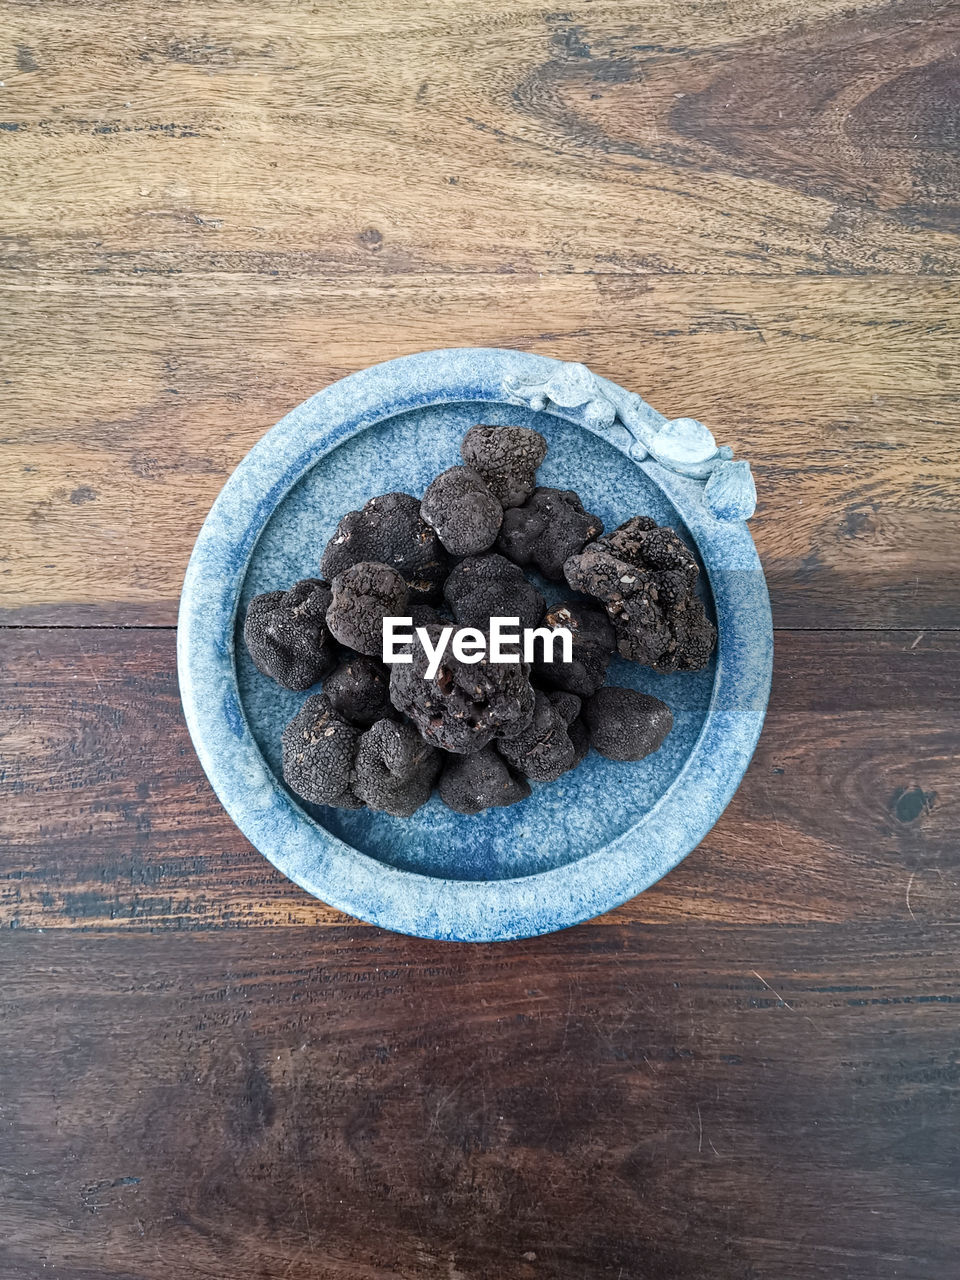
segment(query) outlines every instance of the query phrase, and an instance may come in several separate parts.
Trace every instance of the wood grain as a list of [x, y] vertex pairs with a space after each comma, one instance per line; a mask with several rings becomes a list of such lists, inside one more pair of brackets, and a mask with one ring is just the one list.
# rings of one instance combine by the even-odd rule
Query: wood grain
[[[958, 1252], [958, 717], [960, 478], [958, 63], [960, 10], [939, 0], [771, 0], [741, 5], [583, 0], [557, 12], [530, 0], [440, 6], [427, 0], [167, 4], [11, 0], [0, 13], [0, 625], [0, 734], [0, 1272], [5, 1280], [189, 1280], [235, 1274], [269, 1280], [688, 1280], [955, 1280]], [[702, 845], [657, 886], [601, 921], [541, 940], [468, 948], [393, 937], [341, 917], [282, 878], [234, 829], [204, 780], [179, 713], [172, 626], [189, 547], [224, 478], [268, 427], [308, 394], [373, 361], [450, 344], [514, 347], [585, 362], [672, 414], [695, 414], [754, 465], [762, 503], [753, 524], [780, 629], [778, 633], [774, 690], [762, 741], [736, 798]]]
[[643, 392], [666, 413], [699, 415], [754, 465], [762, 504], [753, 524], [780, 626], [960, 627], [960, 593], [955, 546], [960, 539], [960, 376], [955, 358], [960, 328], [954, 281], [710, 279], [575, 277], [544, 279], [488, 276], [460, 281], [329, 282], [196, 275], [188, 283], [49, 280], [42, 287], [11, 291], [10, 376], [1, 391], [10, 408], [0, 451], [0, 502], [8, 513], [0, 533], [0, 618], [30, 623], [173, 623], [186, 562], [199, 526], [229, 472], [265, 430], [296, 403], [332, 380], [371, 362], [451, 342], [514, 346], [576, 360]]
[[778, 929], [689, 925], [591, 927], [525, 943], [467, 947], [421, 942], [362, 928], [296, 929], [182, 936], [3, 935], [0, 939], [4, 1153], [0, 1174], [0, 1261], [5, 1279], [157, 1280], [246, 1275], [268, 1280], [449, 1280], [580, 1280], [582, 1276], [818, 1280], [953, 1279], [958, 1249], [956, 1115], [960, 991], [955, 968], [956, 931], [906, 922], [877, 929], [863, 923]]
[[8, 514], [0, 534], [0, 619], [30, 623], [171, 624], [189, 547], [221, 483], [254, 441], [291, 406], [337, 377], [378, 360], [449, 343], [512, 346], [580, 360], [642, 392], [666, 412], [698, 414], [755, 464], [763, 505], [755, 526], [781, 626], [960, 626], [952, 547], [959, 536], [956, 159], [950, 125], [957, 102], [958, 13], [931, 0], [851, 6], [836, 0], [691, 9], [680, 2], [582, 4], [556, 13], [524, 0], [454, 11], [426, 3], [228, 6], [212, 1], [137, 16], [116, 0], [86, 6], [10, 4], [0, 19], [11, 53], [3, 72], [0, 205], [7, 228], [1, 280], [8, 358], [0, 393], [0, 500]]
[[[717, 925], [876, 921], [960, 925], [960, 861], [957, 848], [960, 760], [956, 729], [960, 707], [960, 635], [913, 633], [779, 633], [772, 700], [759, 748], [733, 803], [697, 850], [658, 885], [604, 919], [607, 924], [714, 921]], [[0, 810], [0, 924], [22, 928], [177, 930], [342, 923], [345, 918], [311, 898], [275, 871], [234, 828], [205, 781], [181, 718], [175, 672], [174, 635], [162, 630], [20, 630], [0, 632], [0, 704], [6, 708], [10, 727], [0, 740], [6, 798]]]
[[953, 62], [960, 40], [957, 10], [936, 0], [889, 3], [814, 0], [799, 7], [777, 0], [731, 13], [728, 6], [690, 7], [681, 0], [577, 5], [555, 12], [529, 0], [507, 5], [488, 0], [463, 8], [414, 3], [225, 5], [215, 0], [144, 13], [113, 3], [7, 5], [4, 106], [15, 267], [174, 275], [187, 267], [227, 272], [288, 267], [356, 275], [487, 270], [749, 273], [960, 272], [956, 211], [958, 164], [949, 124], [960, 94]]

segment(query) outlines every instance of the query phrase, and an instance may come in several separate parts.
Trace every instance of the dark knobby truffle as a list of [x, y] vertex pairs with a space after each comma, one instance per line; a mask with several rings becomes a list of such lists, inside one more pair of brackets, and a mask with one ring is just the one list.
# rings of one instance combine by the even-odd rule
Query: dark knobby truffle
[[673, 718], [670, 709], [659, 699], [629, 688], [605, 686], [584, 703], [583, 717], [590, 735], [590, 742], [599, 753], [614, 761], [637, 761], [659, 749], [672, 728]]
[[383, 649], [383, 619], [388, 616], [403, 616], [407, 593], [406, 582], [398, 571], [380, 563], [361, 562], [351, 566], [335, 577], [332, 583], [332, 599], [327, 612], [327, 625], [334, 638], [344, 645], [368, 656], [379, 657]]
[[324, 620], [331, 598], [331, 590], [327, 583], [318, 579], [303, 579], [287, 590], [258, 595], [250, 602], [244, 622], [244, 640], [253, 662], [261, 672], [289, 689], [303, 691], [317, 682], [331, 667], [335, 659], [336, 648]]
[[524, 427], [475, 425], [466, 435], [461, 445], [461, 454], [466, 464], [480, 474], [503, 508], [512, 508], [523, 503], [534, 488], [536, 471], [546, 454], [547, 442], [539, 432]]
[[[716, 636], [696, 591], [698, 562], [680, 537], [644, 515], [632, 518], [609, 534], [572, 491], [534, 486], [547, 443], [535, 430], [479, 425], [468, 433], [461, 450], [465, 465], [449, 468], [428, 487], [422, 501], [400, 492], [381, 495], [343, 518], [321, 557], [326, 580], [310, 579], [253, 600], [245, 620], [244, 637], [260, 670], [296, 690], [324, 679], [323, 694], [309, 698], [282, 734], [283, 775], [289, 788], [306, 802], [411, 817], [437, 787], [444, 803], [462, 815], [516, 803], [530, 795], [530, 782], [551, 782], [581, 763], [593, 746], [610, 760], [638, 760], [658, 749], [673, 726], [671, 712], [660, 700], [630, 689], [603, 687], [611, 656], [616, 652], [665, 672], [700, 668], [708, 661]], [[489, 655], [493, 618], [516, 618], [519, 628], [565, 629], [573, 640], [571, 661], [545, 662], [546, 653], [562, 655], [567, 646], [542, 645], [534, 662], [493, 662]], [[406, 649], [411, 662], [382, 663], [384, 620], [409, 618], [425, 634], [394, 644], [397, 657]], [[594, 598], [565, 600], [550, 607], [523, 569], [533, 569]]]
[[409, 604], [404, 616], [410, 617], [413, 627], [432, 625], [448, 625], [452, 619], [440, 608], [427, 605]]
[[472, 556], [487, 550], [495, 541], [503, 516], [501, 506], [477, 472], [466, 466], [454, 466], [438, 476], [426, 490], [420, 508], [423, 519], [436, 533], [445, 549], [454, 556]]
[[310, 803], [348, 808], [362, 808], [363, 804], [353, 790], [353, 767], [360, 730], [349, 724], [335, 712], [326, 696], [322, 694], [309, 698], [282, 732], [282, 772], [287, 785], [298, 795]]
[[562, 581], [564, 562], [603, 532], [603, 523], [598, 517], [586, 512], [576, 492], [541, 487], [536, 489], [525, 503], [505, 512], [497, 543], [498, 550], [522, 567], [532, 566], [552, 580]]
[[582, 699], [578, 696], [565, 691], [554, 691], [547, 694], [552, 705], [557, 713], [569, 728], [578, 717], [582, 709]]
[[382, 718], [360, 736], [355, 765], [355, 791], [369, 808], [400, 817], [409, 817], [428, 800], [442, 761], [440, 753], [424, 741], [412, 724]]
[[358, 562], [374, 562], [386, 564], [398, 571], [407, 582], [411, 604], [436, 599], [449, 567], [449, 560], [434, 531], [421, 518], [419, 500], [405, 492], [393, 492], [372, 498], [359, 510], [352, 511], [343, 517], [323, 553], [321, 570], [328, 581]]
[[614, 630], [604, 610], [598, 607], [577, 601], [562, 601], [552, 606], [544, 616], [541, 626], [554, 630], [563, 626], [570, 631], [572, 639], [572, 661], [564, 662], [558, 657], [552, 662], [535, 661], [532, 668], [534, 678], [551, 687], [562, 689], [582, 697], [589, 696], [602, 686], [611, 657], [617, 649]]
[[[498, 735], [519, 731], [529, 723], [533, 713], [535, 697], [528, 678], [528, 668], [524, 663], [506, 664], [490, 662], [485, 656], [477, 663], [460, 662], [447, 647], [434, 677], [425, 679], [430, 660], [418, 638], [412, 646], [412, 663], [393, 665], [390, 678], [390, 695], [393, 705], [415, 723], [426, 740], [434, 745], [456, 753], [476, 752]], [[426, 630], [432, 645], [437, 646], [441, 632], [440, 626], [428, 626]]]
[[382, 663], [363, 655], [355, 655], [339, 665], [324, 681], [323, 692], [336, 712], [354, 725], [366, 727], [381, 719], [392, 715], [393, 709], [389, 699], [389, 672]]
[[657, 526], [652, 519], [639, 515], [567, 560], [563, 570], [570, 586], [602, 601], [615, 630], [619, 654], [662, 672], [698, 670], [707, 664], [717, 636], [695, 591], [699, 569], [691, 552], [672, 530]]
[[492, 617], [518, 617], [520, 628], [535, 626], [545, 607], [544, 598], [518, 567], [502, 556], [495, 554], [466, 558], [453, 568], [444, 585], [444, 595], [458, 624], [486, 630]]
[[511, 766], [532, 780], [547, 782], [555, 780], [574, 766], [577, 761], [577, 747], [571, 739], [569, 727], [576, 719], [580, 711], [580, 699], [573, 694], [560, 692], [548, 695], [537, 690], [533, 719], [525, 729], [509, 738], [502, 738], [498, 743], [498, 749]]
[[570, 725], [568, 731], [575, 753], [575, 766], [580, 764], [587, 755], [590, 748], [589, 732], [581, 714]]
[[526, 780], [515, 775], [492, 745], [481, 750], [449, 761], [441, 773], [438, 789], [440, 797], [447, 806], [460, 814], [475, 815], [490, 807], [504, 807], [517, 803], [530, 795], [530, 788]]

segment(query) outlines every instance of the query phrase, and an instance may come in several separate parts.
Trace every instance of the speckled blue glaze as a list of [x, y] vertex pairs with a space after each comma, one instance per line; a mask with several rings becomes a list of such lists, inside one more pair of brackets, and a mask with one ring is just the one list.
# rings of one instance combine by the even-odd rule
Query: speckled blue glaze
[[[496, 349], [452, 349], [419, 354], [366, 369], [327, 388], [290, 413], [251, 450], [222, 490], [198, 538], [183, 587], [178, 638], [180, 686], [187, 720], [200, 760], [223, 804], [246, 836], [286, 875], [335, 907], [392, 930], [426, 937], [475, 941], [518, 938], [548, 932], [595, 916], [642, 891], [680, 861], [715, 823], [742, 777], [762, 725], [770, 679], [772, 632], [766, 586], [746, 524], [710, 512], [701, 480], [677, 473], [648, 457], [638, 463], [624, 428], [583, 404], [533, 409], [503, 388], [548, 383], [567, 367], [546, 357]], [[594, 754], [555, 783], [534, 785], [532, 797], [518, 805], [469, 817], [454, 814], [435, 797], [409, 820], [371, 812], [305, 807], [284, 788], [279, 767], [280, 730], [308, 695], [285, 691], [256, 672], [236, 637], [248, 598], [318, 572], [321, 552], [341, 516], [376, 494], [399, 488], [419, 495], [434, 476], [458, 460], [459, 440], [476, 421], [535, 426], [550, 442], [539, 482], [574, 489], [609, 528], [641, 510], [676, 528], [699, 551], [719, 627], [717, 654], [704, 673], [663, 676], [617, 659], [608, 680], [656, 693], [673, 708], [676, 726], [659, 752], [636, 764], [616, 764]], [[564, 593], [541, 582], [551, 599]], [[643, 405], [651, 420], [667, 421]]]

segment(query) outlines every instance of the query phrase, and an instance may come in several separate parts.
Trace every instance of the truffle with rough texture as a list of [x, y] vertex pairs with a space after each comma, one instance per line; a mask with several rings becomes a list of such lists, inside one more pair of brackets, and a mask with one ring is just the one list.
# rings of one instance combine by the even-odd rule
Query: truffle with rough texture
[[530, 795], [530, 787], [524, 778], [515, 775], [493, 746], [488, 746], [477, 752], [450, 760], [445, 766], [440, 776], [438, 789], [440, 797], [447, 806], [460, 814], [475, 815], [490, 807], [504, 807], [517, 803]]
[[405, 492], [391, 492], [371, 499], [359, 510], [351, 511], [342, 518], [323, 553], [321, 570], [328, 581], [358, 562], [375, 562], [388, 565], [398, 571], [408, 584], [410, 603], [430, 601], [439, 598], [440, 588], [449, 568], [449, 560], [435, 532], [421, 518], [419, 500]]
[[381, 563], [361, 562], [351, 566], [335, 577], [332, 583], [332, 599], [327, 612], [327, 625], [334, 638], [347, 647], [371, 657], [381, 657], [383, 648], [383, 619], [388, 616], [404, 616], [407, 593], [406, 582], [398, 571]]
[[662, 672], [702, 669], [709, 660], [717, 635], [695, 590], [699, 569], [691, 552], [673, 530], [658, 526], [649, 517], [637, 516], [567, 560], [563, 570], [570, 586], [602, 601], [614, 627], [619, 654]]
[[325, 581], [307, 578], [297, 582], [288, 591], [277, 591], [258, 595], [249, 603], [243, 630], [245, 644], [258, 670], [285, 687], [297, 691], [307, 690], [328, 671], [335, 660], [336, 647], [324, 620], [331, 600], [331, 589]]
[[580, 713], [581, 700], [573, 694], [562, 692], [547, 694], [537, 690], [533, 720], [524, 730], [510, 738], [501, 739], [498, 744], [499, 752], [511, 766], [530, 779], [544, 782], [553, 781], [573, 767], [577, 761], [577, 747], [571, 739], [569, 728]]
[[428, 800], [442, 762], [441, 754], [426, 742], [410, 723], [381, 718], [360, 737], [355, 764], [355, 791], [369, 808], [399, 817], [409, 817]]
[[582, 707], [582, 699], [578, 696], [566, 691], [548, 692], [547, 696], [556, 711], [568, 727], [575, 721], [580, 714]]
[[477, 425], [470, 429], [461, 444], [461, 454], [466, 464], [479, 473], [504, 509], [521, 505], [534, 489], [536, 472], [547, 451], [547, 441], [538, 431], [522, 427]]
[[404, 616], [411, 617], [413, 627], [432, 625], [449, 625], [452, 620], [441, 608], [428, 605], [415, 605], [409, 605]]
[[457, 557], [477, 555], [491, 547], [496, 539], [503, 516], [502, 508], [479, 474], [468, 466], [455, 466], [445, 471], [432, 482], [425, 492], [420, 509], [423, 520], [435, 531], [446, 551]]
[[589, 732], [582, 715], [576, 718], [569, 726], [568, 731], [575, 753], [575, 766], [580, 764], [587, 755], [590, 748]]
[[389, 699], [389, 673], [385, 665], [368, 656], [352, 655], [338, 666], [324, 681], [323, 690], [334, 710], [345, 719], [358, 726], [365, 727], [393, 714], [393, 709]]
[[[485, 655], [478, 663], [459, 661], [447, 646], [434, 678], [425, 678], [429, 662], [422, 644], [416, 639], [412, 647], [412, 663], [392, 665], [390, 680], [390, 698], [397, 710], [412, 719], [428, 742], [449, 751], [466, 754], [480, 750], [496, 736], [518, 732], [528, 724], [533, 714], [535, 695], [529, 681], [527, 664], [491, 663]], [[428, 626], [426, 630], [432, 644], [436, 646], [442, 629], [438, 626]]]
[[[558, 655], [553, 662], [535, 660], [532, 668], [534, 678], [551, 687], [565, 690], [581, 697], [589, 696], [602, 686], [611, 657], [616, 650], [616, 639], [613, 627], [603, 609], [583, 602], [570, 600], [556, 603], [546, 612], [540, 625], [552, 630], [564, 627], [570, 631], [572, 640], [572, 661], [563, 662]], [[558, 645], [554, 653], [560, 654]], [[535, 652], [542, 652], [539, 645]]]
[[535, 626], [545, 607], [544, 598], [518, 567], [501, 555], [494, 553], [483, 556], [468, 557], [453, 568], [444, 585], [444, 596], [458, 624], [487, 630], [491, 617], [518, 617], [520, 628]]
[[605, 686], [584, 703], [583, 717], [589, 732], [591, 745], [602, 755], [615, 761], [637, 761], [659, 749], [672, 728], [673, 718], [670, 709], [656, 697], [628, 688]]
[[576, 492], [540, 487], [535, 490], [523, 505], [514, 507], [505, 512], [497, 543], [497, 549], [521, 567], [534, 567], [550, 580], [563, 581], [563, 567], [566, 560], [603, 532], [603, 523], [598, 517], [586, 512]]
[[307, 699], [296, 716], [287, 725], [282, 734], [282, 772], [287, 785], [298, 795], [310, 803], [356, 809], [364, 807], [353, 788], [354, 762], [360, 730], [338, 715], [324, 693]]

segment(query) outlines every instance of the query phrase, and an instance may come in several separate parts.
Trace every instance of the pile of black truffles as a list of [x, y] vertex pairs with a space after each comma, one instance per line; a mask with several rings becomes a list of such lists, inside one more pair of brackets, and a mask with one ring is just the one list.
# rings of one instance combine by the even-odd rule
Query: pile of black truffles
[[[245, 618], [244, 640], [257, 669], [290, 690], [304, 691], [322, 681], [322, 692], [310, 696], [282, 733], [283, 775], [289, 787], [307, 802], [410, 816], [437, 790], [442, 802], [462, 815], [514, 804], [530, 795], [530, 781], [551, 782], [580, 763], [591, 747], [612, 761], [636, 761], [657, 750], [673, 727], [670, 709], [651, 695], [603, 684], [614, 653], [662, 672], [699, 670], [708, 662], [717, 635], [695, 590], [699, 571], [692, 552], [674, 532], [639, 514], [605, 535], [602, 520], [586, 511], [575, 492], [536, 486], [536, 472], [548, 448], [542, 434], [526, 428], [477, 425], [461, 442], [462, 463], [437, 476], [420, 500], [401, 491], [378, 496], [343, 517], [320, 558], [321, 575], [252, 599]], [[488, 630], [491, 617], [519, 617], [521, 627], [567, 628], [572, 636], [572, 660], [544, 661], [539, 643], [533, 662], [460, 661], [448, 645], [432, 677], [424, 648], [414, 639], [410, 663], [382, 663], [383, 619], [409, 616], [436, 643], [444, 625]], [[571, 597], [549, 606], [525, 568], [573, 590]]]

